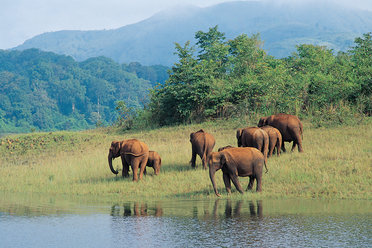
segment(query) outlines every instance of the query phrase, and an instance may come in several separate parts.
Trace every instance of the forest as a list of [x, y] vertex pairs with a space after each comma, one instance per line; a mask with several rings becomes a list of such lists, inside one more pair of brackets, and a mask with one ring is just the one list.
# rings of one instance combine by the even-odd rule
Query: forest
[[91, 128], [102, 125], [108, 125], [116, 121], [118, 114], [115, 110], [118, 101], [125, 101], [127, 107], [135, 109], [142, 107], [148, 101], [147, 97], [149, 90], [158, 82], [163, 83], [168, 77], [166, 72], [168, 68], [164, 66], [143, 66], [139, 63], [119, 64], [108, 58], [102, 57], [91, 58], [81, 62], [76, 62], [71, 56], [58, 55], [51, 52], [45, 52], [35, 49], [29, 49], [22, 51], [0, 50], [0, 133], [61, 130], [78, 130]]
[[360, 118], [371, 115], [372, 107], [372, 47], [371, 32], [355, 39], [355, 43], [348, 51], [335, 53], [326, 47], [306, 44], [298, 45], [296, 51], [292, 55], [282, 59], [277, 59], [268, 55], [262, 48], [263, 42], [258, 34], [250, 36], [242, 34], [231, 40], [226, 40], [225, 35], [215, 26], [207, 32], [198, 31], [195, 35], [196, 45], [192, 46], [190, 42], [183, 44], [176, 44], [176, 53], [180, 59], [173, 65], [166, 83], [152, 90], [149, 104], [145, 108], [149, 113], [152, 123], [163, 125], [198, 122], [215, 118], [231, 118], [245, 116], [266, 115], [283, 112], [297, 115], [301, 118], [309, 119], [317, 126], [340, 124], [354, 122]]
[[262, 48], [263, 44], [259, 34], [251, 35], [242, 34], [228, 41], [223, 33], [215, 25], [206, 32], [199, 31], [195, 33], [195, 42], [188, 41], [184, 44], [175, 43], [175, 50], [178, 60], [170, 69], [164, 66], [143, 66], [138, 63], [120, 64], [108, 58], [102, 57], [91, 58], [79, 63], [71, 57], [33, 49], [21, 51], [0, 51], [0, 133], [60, 130], [75, 130], [91, 128], [98, 126], [116, 125], [124, 129], [134, 129], [153, 128], [166, 125], [197, 123], [207, 120], [237, 118], [248, 116], [265, 115], [282, 112], [294, 114], [309, 120], [317, 126], [341, 124], [359, 121], [372, 113], [372, 45], [371, 32], [357, 38], [349, 50], [336, 53], [327, 47], [306, 44], [298, 45], [295, 52], [290, 56], [278, 59], [271, 56]]

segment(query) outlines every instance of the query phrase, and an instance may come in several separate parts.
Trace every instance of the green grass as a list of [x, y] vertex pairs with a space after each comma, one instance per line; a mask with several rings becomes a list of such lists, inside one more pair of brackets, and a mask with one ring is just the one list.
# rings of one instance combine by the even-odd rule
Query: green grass
[[[7, 193], [45, 194], [75, 196], [89, 196], [97, 198], [128, 200], [191, 198], [196, 199], [215, 199], [208, 171], [202, 170], [200, 158], [197, 159], [197, 169], [192, 169], [189, 163], [191, 156], [191, 146], [189, 140], [189, 134], [203, 127], [207, 131], [213, 134], [216, 139], [215, 149], [229, 144], [236, 146], [235, 132], [237, 127], [243, 127], [242, 121], [218, 121], [194, 125], [170, 127], [151, 130], [121, 133], [117, 130], [107, 129], [79, 132], [61, 132], [28, 134], [4, 137], [0, 139], [0, 192]], [[329, 128], [313, 128], [310, 123], [304, 123], [304, 153], [290, 152], [270, 158], [268, 162], [269, 173], [263, 176], [263, 193], [247, 192], [241, 196], [234, 188], [231, 196], [227, 195], [223, 184], [221, 171], [216, 173], [217, 184], [223, 198], [243, 199], [308, 198], [347, 199], [371, 200], [372, 176], [371, 170], [372, 160], [372, 124], [371, 119], [364, 124], [357, 126], [345, 126]], [[160, 176], [155, 176], [151, 168], [147, 168], [148, 174], [141, 182], [132, 182], [132, 178], [122, 178], [111, 173], [107, 160], [108, 149], [112, 140], [120, 140], [129, 138], [137, 138], [148, 144], [151, 150], [157, 151], [162, 156], [162, 166]], [[243, 188], [247, 188], [248, 178], [239, 178]], [[121, 169], [120, 159], [114, 159], [113, 166]], [[286, 143], [287, 151], [291, 149], [291, 144]]]

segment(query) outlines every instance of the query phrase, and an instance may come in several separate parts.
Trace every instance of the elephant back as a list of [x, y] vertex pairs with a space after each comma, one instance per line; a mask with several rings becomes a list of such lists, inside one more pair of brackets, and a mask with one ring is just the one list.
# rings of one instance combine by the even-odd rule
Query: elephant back
[[193, 143], [203, 144], [206, 145], [210, 145], [215, 143], [215, 139], [214, 139], [213, 135], [210, 134], [206, 132], [202, 129], [198, 131], [190, 134], [190, 142]]
[[148, 147], [145, 143], [140, 141], [136, 139], [129, 139], [131, 140], [126, 140], [126, 141], [123, 146], [122, 151], [123, 154], [128, 154], [136, 156], [141, 156], [147, 153], [147, 154], [149, 153], [149, 149]]
[[[262, 134], [259, 131], [260, 128], [253, 127], [249, 127], [241, 130], [240, 133], [241, 145], [244, 147], [255, 147], [256, 143], [258, 137], [256, 137]], [[238, 133], [237, 136], [238, 138]], [[238, 131], [239, 133], [239, 130]]]
[[278, 129], [280, 132], [284, 141], [291, 141], [295, 138], [293, 137], [295, 132], [300, 132], [301, 136], [303, 132], [303, 130], [302, 123], [298, 117], [294, 115], [286, 114], [281, 113], [281, 114], [274, 115], [269, 118], [267, 124], [272, 126]]
[[254, 147], [231, 147], [220, 152], [226, 154], [226, 158], [229, 159], [233, 159], [237, 161], [242, 161], [247, 160], [247, 157], [249, 160], [254, 159], [262, 159], [264, 162], [264, 156], [261, 151]]

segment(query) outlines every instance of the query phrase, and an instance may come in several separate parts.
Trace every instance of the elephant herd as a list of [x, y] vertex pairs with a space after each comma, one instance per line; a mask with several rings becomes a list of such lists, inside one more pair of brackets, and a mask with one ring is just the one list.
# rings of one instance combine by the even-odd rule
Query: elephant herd
[[[219, 148], [217, 152], [212, 152], [215, 145], [215, 140], [213, 136], [202, 129], [196, 132], [190, 133], [190, 140], [192, 147], [191, 167], [195, 168], [196, 155], [199, 155], [202, 161], [203, 168], [207, 170], [207, 163], [209, 166], [209, 174], [215, 194], [219, 196], [215, 180], [215, 172], [221, 169], [223, 173], [223, 179], [227, 193], [231, 193], [231, 180], [239, 192], [243, 194], [243, 190], [239, 182], [238, 177], [249, 177], [249, 182], [247, 190], [252, 189], [255, 179], [257, 182], [256, 191], [260, 192], [262, 189], [262, 177], [264, 165], [267, 173], [267, 158], [273, 155], [274, 149], [279, 157], [281, 150], [286, 151], [284, 142], [293, 142], [292, 151], [298, 146], [298, 151], [303, 152], [302, 144], [303, 126], [301, 122], [297, 116], [282, 113], [260, 118], [258, 127], [249, 127], [238, 129], [236, 137], [238, 147], [227, 146]], [[153, 168], [155, 175], [159, 175], [161, 164], [161, 159], [158, 153], [154, 151], [150, 151], [146, 144], [136, 139], [129, 139], [122, 141], [113, 141], [109, 150], [108, 160], [111, 171], [115, 174], [119, 173], [112, 167], [112, 160], [120, 156], [122, 161], [123, 168], [122, 173], [123, 177], [129, 177], [129, 165], [131, 166], [133, 174], [133, 181], [138, 181], [138, 169], [140, 170], [139, 179], [146, 173], [146, 166]]]

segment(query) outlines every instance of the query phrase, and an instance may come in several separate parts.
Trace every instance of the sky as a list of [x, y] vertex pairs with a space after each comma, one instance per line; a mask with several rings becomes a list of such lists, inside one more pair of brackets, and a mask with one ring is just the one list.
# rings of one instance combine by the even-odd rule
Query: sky
[[[114, 29], [130, 24], [135, 23], [150, 17], [158, 12], [169, 9], [173, 9], [185, 5], [192, 5], [200, 7], [205, 7], [224, 2], [237, 1], [235, 0], [0, 0], [0, 49], [9, 49], [21, 44], [26, 40], [43, 33], [48, 32], [64, 30], [91, 30]], [[348, 8], [355, 7], [367, 10], [372, 11], [372, 0], [257, 0], [260, 1], [273, 1], [278, 4], [285, 3], [294, 3], [330, 1], [337, 4], [341, 4]]]

